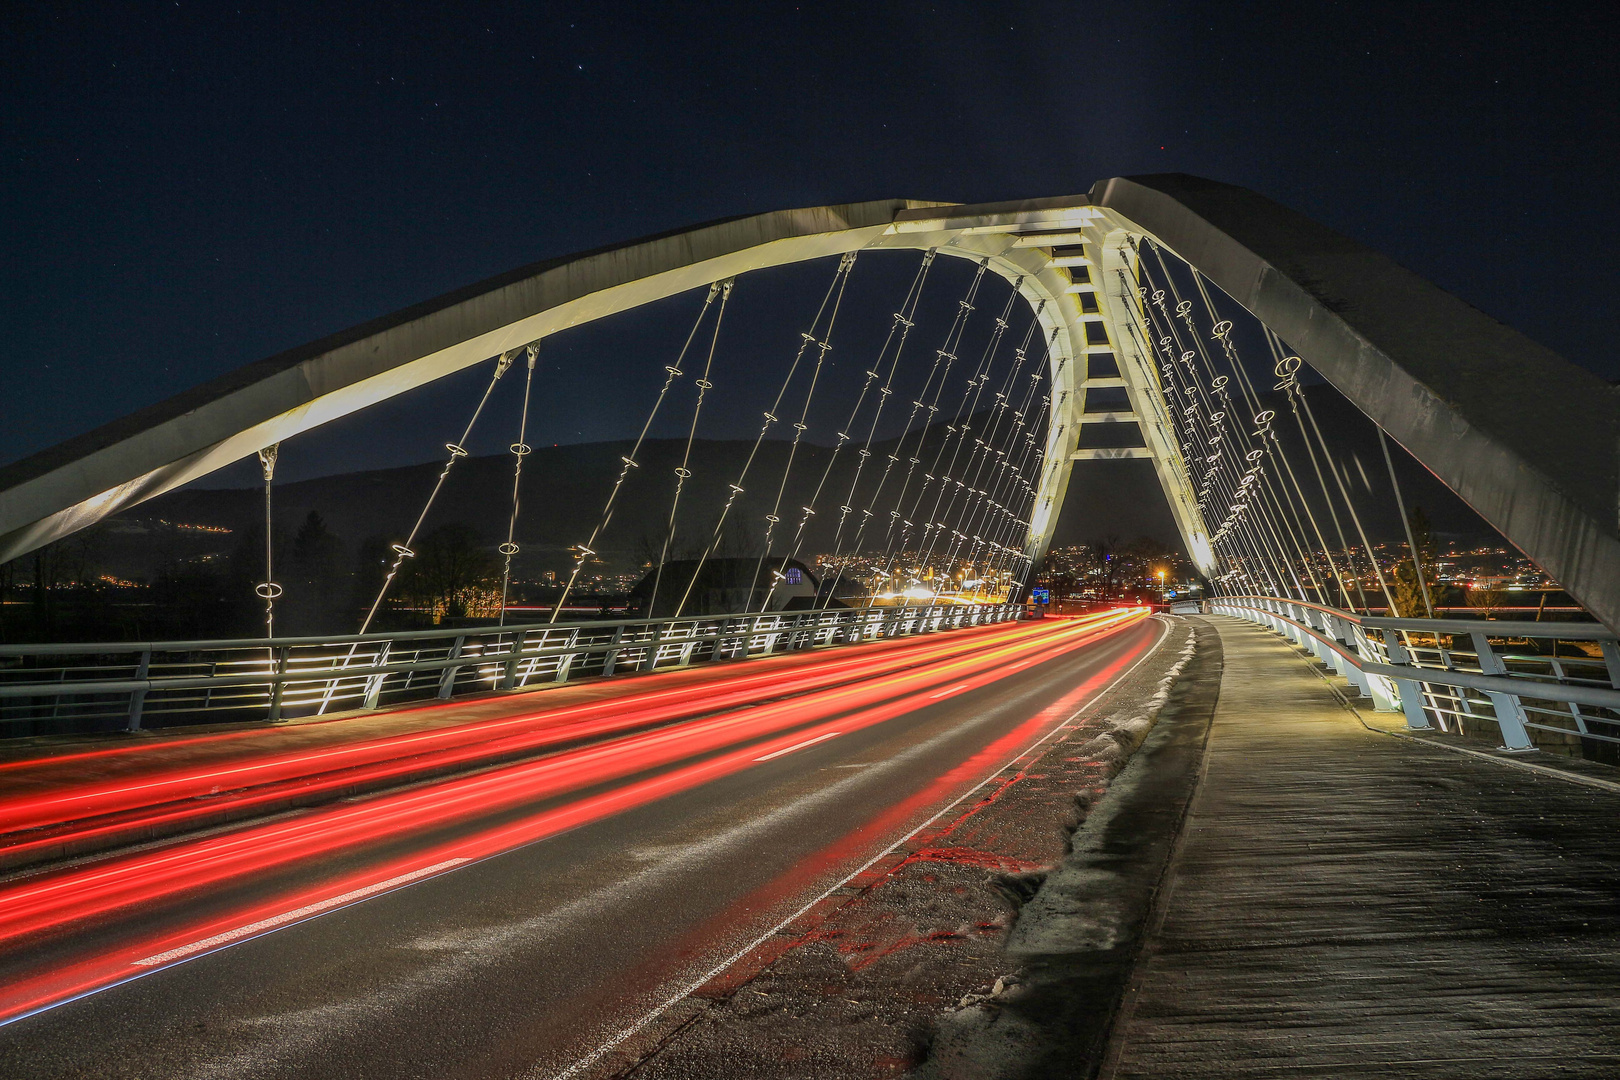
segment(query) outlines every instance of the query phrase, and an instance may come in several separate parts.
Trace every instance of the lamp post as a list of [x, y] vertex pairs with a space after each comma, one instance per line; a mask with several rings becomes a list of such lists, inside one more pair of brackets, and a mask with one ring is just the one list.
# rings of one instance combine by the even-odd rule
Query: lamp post
[[1161, 568], [1158, 572], [1161, 595], [1161, 605], [1165, 605], [1166, 601], [1165, 586], [1166, 571]]

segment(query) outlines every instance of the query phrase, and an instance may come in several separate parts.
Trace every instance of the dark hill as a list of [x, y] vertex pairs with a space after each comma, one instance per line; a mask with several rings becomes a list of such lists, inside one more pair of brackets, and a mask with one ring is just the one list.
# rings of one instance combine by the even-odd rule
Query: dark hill
[[[539, 448], [525, 462], [517, 533], [520, 577], [570, 567], [569, 548], [589, 538], [631, 443], [618, 441]], [[313, 509], [351, 552], [366, 538], [403, 539], [437, 480], [442, 464], [424, 464], [336, 475], [278, 486], [274, 491], [278, 528], [293, 529]], [[1085, 462], [1076, 468], [1056, 540], [1057, 545], [1145, 535], [1180, 546], [1149, 462]], [[667, 523], [676, 470], [686, 445], [680, 440], [647, 440], [617, 499], [612, 523], [594, 546], [611, 568], [627, 573], [657, 551]], [[1401, 540], [1402, 532], [1374, 428], [1359, 412], [1325, 386], [1310, 389], [1312, 408], [1349, 481], [1359, 514], [1374, 542]], [[491, 546], [505, 538], [511, 505], [512, 459], [509, 454], [461, 459], [435, 502], [424, 531], [455, 521], [469, 525]], [[699, 439], [693, 446], [672, 556], [693, 555], [707, 538], [752, 443]], [[253, 489], [186, 489], [154, 499], [123, 516], [132, 523], [156, 519], [229, 528], [233, 534], [189, 539], [185, 551], [224, 550], [262, 519], [262, 493]], [[763, 441], [730, 517], [724, 549], [742, 555], [759, 547], [791, 446], [785, 440]], [[1490, 536], [1489, 528], [1440, 482], [1397, 447], [1392, 447], [1407, 504], [1422, 506], [1439, 534]], [[801, 442], [782, 501], [772, 547], [785, 552], [832, 450]], [[830, 547], [838, 508], [848, 490], [857, 459], [853, 444], [842, 453], [827, 481], [801, 553], [807, 557]], [[1297, 427], [1280, 394], [1267, 394], [1266, 406], [1278, 411], [1276, 423], [1300, 481], [1316, 492], [1317, 483]], [[116, 545], [118, 571], [138, 577], [149, 571], [133, 537]], [[878, 444], [862, 481], [862, 505], [894, 444]], [[943, 424], [930, 428], [911, 492], [946, 434]], [[887, 485], [880, 515], [892, 508], [904, 462]], [[1320, 523], [1334, 544], [1329, 516], [1319, 496], [1313, 496]], [[1353, 540], [1352, 524], [1340, 509], [1344, 527]]]
[[[570, 548], [587, 540], [601, 519], [604, 503], [633, 444], [625, 441], [537, 448], [524, 464], [516, 538], [521, 548], [520, 577], [571, 567]], [[277, 528], [293, 529], [313, 510], [350, 549], [368, 538], [403, 540], [438, 479], [443, 464], [427, 463], [390, 469], [342, 474], [277, 486], [274, 493]], [[795, 530], [834, 452], [826, 446], [766, 439], [750, 465], [743, 492], [728, 515], [723, 549], [741, 555], [760, 547], [790, 453], [794, 466], [781, 496], [772, 547], [789, 553]], [[628, 571], [658, 551], [666, 530], [676, 478], [686, 447], [684, 440], [646, 440], [618, 496], [610, 525], [592, 546], [612, 569]], [[489, 546], [505, 539], [511, 510], [513, 458], [508, 454], [458, 460], [433, 506], [423, 532], [451, 522], [470, 525]], [[687, 467], [692, 474], [683, 487], [672, 556], [694, 555], [708, 539], [753, 443], [745, 441], [696, 440]], [[232, 538], [257, 528], [263, 517], [261, 489], [186, 489], [151, 500], [125, 515], [132, 523], [157, 519], [230, 529]], [[858, 458], [853, 442], [837, 458], [806, 531], [803, 553], [810, 556], [831, 546], [841, 504], [849, 490]], [[907, 500], [908, 507], [948, 432], [942, 423], [928, 430]], [[875, 445], [856, 500], [863, 507], [895, 441]], [[885, 487], [880, 511], [885, 522], [908, 463], [900, 462]], [[219, 533], [214, 548], [228, 547], [234, 541]], [[908, 458], [917, 442], [914, 435], [906, 442]]]

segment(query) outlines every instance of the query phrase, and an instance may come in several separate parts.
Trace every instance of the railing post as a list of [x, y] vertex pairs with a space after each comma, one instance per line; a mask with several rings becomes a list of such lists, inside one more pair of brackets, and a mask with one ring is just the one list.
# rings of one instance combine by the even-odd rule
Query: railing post
[[711, 649], [710, 656], [711, 662], [718, 662], [722, 660], [729, 629], [735, 620], [731, 617], [721, 618], [716, 627], [715, 639]]
[[624, 623], [616, 626], [604, 657], [603, 668], [603, 676], [610, 676], [614, 673], [624, 632]]
[[[378, 672], [368, 677], [363, 700], [363, 709], [372, 710], [377, 709], [381, 689], [387, 677], [387, 672]], [[387, 662], [393, 641], [389, 640], [384, 642], [377, 656], [373, 661], [373, 666], [383, 667]]]
[[[131, 691], [129, 698], [126, 731], [135, 733], [141, 729], [141, 719], [147, 688], [142, 687]], [[137, 681], [147, 679], [150, 671], [151, 649], [142, 651], [134, 677]]]
[[1317, 646], [1312, 642], [1310, 632], [1300, 627], [1315, 627], [1320, 620], [1316, 611], [1303, 605], [1291, 605], [1291, 609], [1300, 625], [1292, 628], [1292, 635], [1299, 647], [1315, 652]]
[[[1394, 679], [1403, 712], [1406, 718], [1408, 730], [1433, 730], [1423, 706], [1423, 694], [1419, 682], [1407, 679]], [[1391, 627], [1383, 631], [1386, 652], [1391, 666], [1412, 666], [1409, 656], [1399, 637], [1399, 632]]]
[[753, 641], [758, 625], [757, 617], [745, 614], [738, 622], [737, 628], [738, 632], [735, 647], [735, 652], [732, 658], [735, 661], [745, 661], [750, 657]]
[[1620, 689], [1620, 643], [1613, 639], [1606, 639], [1601, 642], [1601, 648], [1611, 686], [1616, 689]]
[[[1586, 736], [1589, 732], [1583, 715], [1578, 704], [1574, 702], [1569, 702], [1565, 704], [1569, 710], [1579, 732], [1582, 736]], [[1553, 656], [1550, 660], [1551, 668], [1556, 681], [1560, 683], [1566, 683], [1567, 679], [1565, 670], [1557, 658]]]
[[272, 723], [281, 722], [281, 712], [285, 686], [285, 678], [290, 650], [290, 646], [283, 646], [276, 650], [276, 657], [274, 667], [274, 679], [271, 690], [268, 720]]
[[1307, 626], [1311, 625], [1311, 620], [1305, 610], [1291, 603], [1273, 605], [1273, 601], [1266, 604], [1275, 610], [1280, 608], [1281, 619], [1274, 620], [1277, 624], [1273, 628], [1300, 647], [1309, 647], [1305, 639], [1309, 636], [1297, 623]]
[[1363, 695], [1370, 698], [1374, 697], [1370, 679], [1347, 654], [1353, 650], [1359, 659], [1360, 651], [1355, 640], [1355, 628], [1353, 624], [1339, 616], [1328, 616], [1333, 629], [1330, 635], [1344, 651], [1333, 650], [1335, 668]]
[[[1336, 653], [1328, 644], [1315, 636], [1310, 636], [1311, 647], [1323, 664], [1339, 674]], [[1317, 617], [1312, 623], [1324, 636], [1336, 640], [1337, 634], [1335, 630], [1333, 617], [1324, 612], [1315, 612]]]
[[[451, 698], [456, 677], [461, 665], [454, 664], [445, 668], [442, 672], [436, 696], [441, 700]], [[465, 635], [456, 636], [447, 659], [455, 660], [460, 658], [465, 640]]]
[[[579, 654], [573, 651], [569, 651], [561, 655], [558, 660], [558, 664], [554, 677], [554, 682], [562, 683], [568, 680], [573, 662]], [[577, 645], [580, 631], [577, 627], [570, 632], [565, 648], [571, 650]], [[549, 643], [549, 630], [542, 639], [542, 648]]]
[[[1517, 695], [1490, 691], [1485, 692], [1492, 704], [1505, 745], [1499, 749], [1514, 751], [1527, 751], [1536, 749], [1525, 727], [1525, 718], [1521, 704]], [[1491, 647], [1485, 633], [1475, 630], [1471, 635], [1482, 672], [1489, 675], [1507, 676], [1508, 672], [1504, 664]]]
[[651, 672], [655, 670], [665, 629], [667, 624], [660, 623], [653, 630], [651, 638], [639, 668], [640, 672]]
[[[1398, 711], [1398, 698], [1390, 694], [1390, 682], [1381, 676], [1362, 673], [1366, 683], [1366, 692], [1373, 699], [1375, 711], [1387, 712]], [[1380, 658], [1376, 654], [1372, 646], [1371, 639], [1365, 627], [1352, 626], [1351, 631], [1357, 655], [1364, 667], [1366, 663], [1380, 663]]]
[[514, 637], [509, 654], [504, 666], [504, 670], [500, 689], [504, 691], [511, 691], [516, 685], [517, 671], [521, 656], [522, 648], [526, 635], [526, 631], [516, 631]]

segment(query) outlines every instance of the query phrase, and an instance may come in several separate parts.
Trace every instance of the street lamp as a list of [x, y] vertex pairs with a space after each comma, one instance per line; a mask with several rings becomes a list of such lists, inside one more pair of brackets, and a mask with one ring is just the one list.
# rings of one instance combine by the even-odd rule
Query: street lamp
[[1161, 595], [1161, 605], [1166, 604], [1165, 583], [1166, 571], [1161, 568], [1158, 572]]

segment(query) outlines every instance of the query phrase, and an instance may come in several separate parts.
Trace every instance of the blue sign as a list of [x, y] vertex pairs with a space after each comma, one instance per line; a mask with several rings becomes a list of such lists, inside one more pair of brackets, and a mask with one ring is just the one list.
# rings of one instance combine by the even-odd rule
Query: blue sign
[[1173, 589], [1168, 589], [1165, 593], [1166, 598], [1171, 599], [1175, 598], [1177, 595], [1177, 591]]
[[1034, 587], [1031, 591], [1031, 601], [1037, 604], [1049, 604], [1051, 599], [1050, 589], [1043, 587]]

